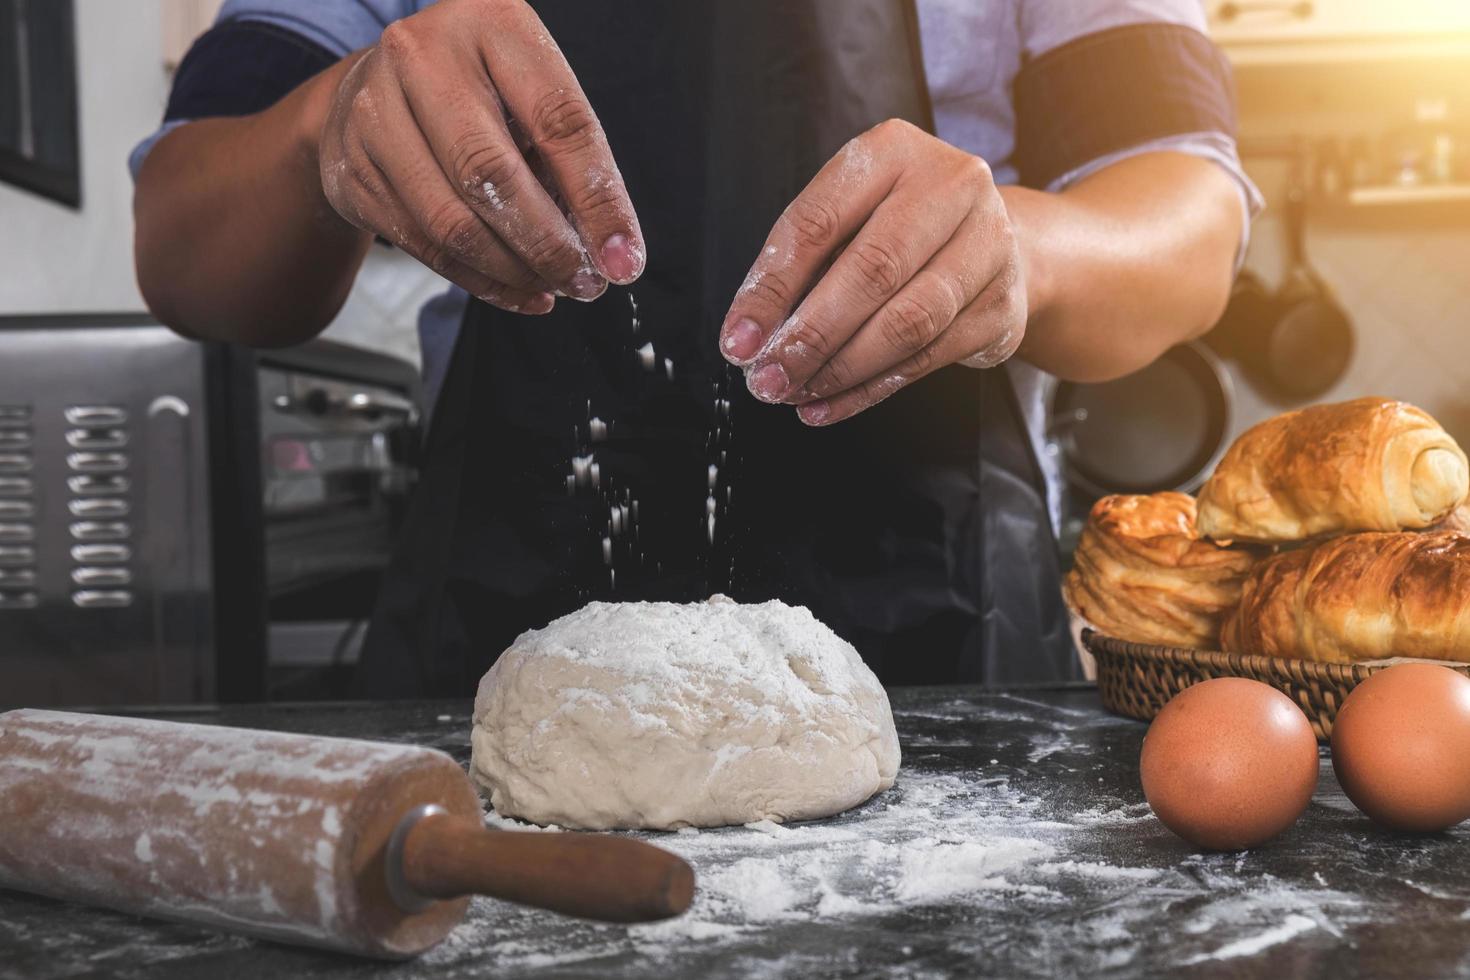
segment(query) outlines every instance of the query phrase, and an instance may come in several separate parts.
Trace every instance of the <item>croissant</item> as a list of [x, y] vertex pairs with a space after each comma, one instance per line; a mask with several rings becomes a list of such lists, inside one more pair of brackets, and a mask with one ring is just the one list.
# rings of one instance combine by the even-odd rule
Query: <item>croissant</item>
[[1426, 413], [1406, 403], [1372, 397], [1289, 412], [1251, 428], [1234, 443], [1199, 494], [1199, 527], [1202, 534], [1219, 541], [1289, 542], [1353, 531], [1391, 531], [1426, 528], [1443, 519], [1470, 494], [1470, 465], [1458, 444]]
[[1470, 504], [1463, 504], [1448, 515], [1441, 521], [1432, 526], [1429, 530], [1437, 530], [1454, 531], [1464, 534], [1470, 535]]
[[1338, 663], [1404, 657], [1470, 662], [1470, 537], [1451, 531], [1422, 533], [1362, 533], [1331, 539], [1316, 546], [1287, 552], [1260, 563], [1246, 581], [1239, 606], [1222, 627], [1221, 642], [1225, 651]]
[[1206, 649], [1215, 646], [1223, 616], [1238, 600], [1242, 582], [1259, 555], [1250, 550], [1225, 548], [1200, 538], [1195, 528], [1196, 510], [1194, 499], [1182, 493], [1167, 492], [1144, 496], [1115, 495], [1101, 499], [1093, 506], [1064, 585], [1064, 596], [1075, 613], [1103, 632], [1129, 641]]

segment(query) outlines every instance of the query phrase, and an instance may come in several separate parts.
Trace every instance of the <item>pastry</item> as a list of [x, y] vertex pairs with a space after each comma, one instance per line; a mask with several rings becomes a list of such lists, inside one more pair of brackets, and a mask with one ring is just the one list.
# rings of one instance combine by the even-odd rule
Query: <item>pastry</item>
[[1143, 496], [1114, 495], [1099, 500], [1092, 509], [1064, 584], [1064, 594], [1073, 611], [1103, 633], [1129, 641], [1192, 648], [1214, 648], [1222, 619], [1238, 600], [1242, 581], [1259, 557], [1253, 550], [1226, 548], [1200, 538], [1195, 528], [1196, 510], [1194, 499], [1182, 493], [1166, 492]]
[[1470, 535], [1470, 504], [1462, 504], [1441, 521], [1433, 526], [1430, 530], [1437, 530], [1454, 531], [1464, 534]]
[[1470, 662], [1470, 537], [1449, 530], [1425, 533], [1361, 533], [1334, 538], [1316, 546], [1288, 552], [1262, 562], [1247, 578], [1238, 608], [1225, 622], [1220, 638], [1225, 651], [1339, 663], [1402, 657]]
[[1428, 414], [1406, 403], [1374, 397], [1289, 412], [1251, 428], [1234, 443], [1198, 496], [1200, 533], [1218, 541], [1290, 542], [1355, 531], [1391, 531], [1426, 528], [1442, 520], [1470, 494], [1470, 465], [1460, 447]]

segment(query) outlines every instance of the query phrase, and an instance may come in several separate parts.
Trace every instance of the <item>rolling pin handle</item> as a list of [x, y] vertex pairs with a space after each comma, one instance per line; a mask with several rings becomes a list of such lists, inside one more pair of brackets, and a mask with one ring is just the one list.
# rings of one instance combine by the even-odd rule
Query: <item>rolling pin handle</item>
[[691, 905], [695, 878], [690, 866], [676, 855], [636, 839], [585, 833], [552, 833], [491, 830], [474, 821], [429, 807], [419, 807], [403, 816], [390, 841], [389, 886], [399, 905], [430, 899], [446, 899], [475, 894], [491, 896], [562, 913], [607, 922], [648, 922], [680, 915]]
[[419, 893], [408, 883], [404, 870], [404, 849], [409, 834], [418, 823], [426, 817], [437, 815], [448, 815], [448, 810], [436, 804], [423, 804], [408, 811], [398, 822], [389, 838], [385, 862], [388, 892], [395, 904], [406, 913], [415, 914], [425, 911], [433, 905], [436, 899]]

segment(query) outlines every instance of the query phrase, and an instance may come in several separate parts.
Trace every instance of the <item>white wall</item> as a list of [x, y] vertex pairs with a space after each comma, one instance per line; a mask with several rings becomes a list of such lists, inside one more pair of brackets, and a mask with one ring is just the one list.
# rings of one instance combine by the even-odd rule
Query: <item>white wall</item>
[[167, 90], [160, 45], [159, 0], [76, 0], [82, 182], [82, 207], [79, 211], [0, 183], [0, 313], [136, 311], [144, 308], [135, 283], [132, 256], [131, 184], [125, 157], [135, 143], [158, 126]]
[[[168, 90], [166, 39], [173, 45], [175, 60], [188, 43], [179, 24], [207, 25], [218, 0], [77, 0], [78, 61], [83, 205], [78, 211], [0, 182], [0, 315], [26, 313], [143, 311], [145, 307], [136, 286], [132, 254], [132, 184], [125, 161], [133, 146], [158, 127]], [[330, 337], [417, 360], [415, 325], [418, 305], [444, 287], [443, 281], [403, 254], [376, 247], [346, 305], [329, 330]]]

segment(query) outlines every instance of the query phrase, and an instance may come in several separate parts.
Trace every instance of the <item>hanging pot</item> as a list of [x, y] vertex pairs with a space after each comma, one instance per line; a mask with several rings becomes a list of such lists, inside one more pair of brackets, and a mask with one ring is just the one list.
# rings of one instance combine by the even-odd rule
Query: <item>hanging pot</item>
[[1050, 397], [1050, 437], [1059, 450], [1068, 482], [1091, 499], [1114, 493], [1149, 493], [1166, 490], [1194, 491], [1202, 484], [1225, 449], [1233, 411], [1234, 394], [1231, 379], [1218, 358], [1204, 343], [1193, 342], [1173, 348], [1147, 368], [1120, 379], [1098, 384], [1058, 383]]
[[1224, 315], [1205, 340], [1218, 352], [1238, 362], [1243, 373], [1267, 398], [1281, 404], [1295, 404], [1320, 397], [1341, 379], [1350, 364], [1356, 342], [1351, 322], [1331, 290], [1307, 260], [1305, 245], [1305, 187], [1294, 178], [1287, 195], [1285, 211], [1288, 268], [1280, 288], [1273, 295], [1248, 271], [1239, 276]]

